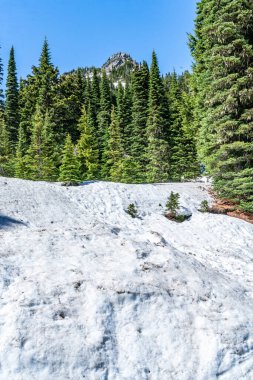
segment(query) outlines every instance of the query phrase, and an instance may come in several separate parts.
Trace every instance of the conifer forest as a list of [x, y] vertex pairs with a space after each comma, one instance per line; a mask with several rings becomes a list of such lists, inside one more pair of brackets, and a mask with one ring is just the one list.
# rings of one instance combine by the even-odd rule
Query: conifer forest
[[[26, 78], [18, 79], [14, 47], [10, 51], [8, 67], [4, 67], [0, 56], [0, 175], [25, 179], [77, 183], [87, 180], [102, 180], [127, 183], [146, 183], [191, 180], [204, 173], [212, 177], [215, 190], [220, 197], [236, 203], [242, 211], [253, 212], [253, 2], [248, 0], [202, 0], [198, 2], [194, 33], [189, 36], [189, 48], [192, 54], [193, 63], [191, 72], [160, 74], [158, 59], [154, 50], [150, 67], [145, 61], [138, 63], [127, 56], [124, 65], [109, 72], [106, 66], [101, 68], [79, 68], [67, 73], [60, 73], [51, 57], [49, 42], [45, 39], [37, 66], [32, 66], [31, 72]], [[3, 83], [4, 69], [8, 79]]]

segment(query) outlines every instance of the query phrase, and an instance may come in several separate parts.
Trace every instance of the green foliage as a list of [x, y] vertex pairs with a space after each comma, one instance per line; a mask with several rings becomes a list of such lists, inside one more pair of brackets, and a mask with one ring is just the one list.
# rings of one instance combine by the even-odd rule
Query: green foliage
[[15, 168], [15, 176], [19, 178], [27, 178], [26, 158], [25, 156], [27, 151], [27, 142], [26, 135], [24, 131], [24, 128], [20, 125], [18, 133], [18, 142], [16, 151]]
[[93, 115], [90, 107], [87, 116], [86, 111], [83, 106], [82, 114], [78, 125], [81, 132], [81, 136], [78, 142], [77, 146], [78, 158], [80, 162], [80, 166], [82, 179], [97, 179], [99, 176], [99, 152], [97, 138], [95, 128], [93, 121]]
[[106, 160], [106, 152], [108, 140], [108, 131], [111, 121], [111, 106], [112, 108], [111, 97], [110, 85], [105, 71], [103, 69], [102, 76], [100, 86], [100, 110], [98, 116], [98, 130], [97, 132], [99, 148], [99, 156], [102, 166], [101, 170], [102, 176], [107, 177], [109, 174], [107, 169]]
[[169, 103], [170, 117], [169, 139], [170, 141], [170, 178], [179, 181], [183, 179], [195, 178], [198, 173], [199, 166], [197, 161], [196, 142], [196, 133], [193, 127], [193, 113], [192, 115], [193, 106], [192, 102], [193, 96], [192, 92], [190, 88], [190, 82], [189, 73], [185, 72], [183, 75], [179, 76], [174, 72], [166, 77], [165, 82], [167, 89], [167, 94]]
[[253, 141], [252, 127], [253, 113], [253, 99], [252, 95], [253, 77], [253, 47], [252, 40], [253, 4], [249, 1], [233, 0], [209, 1], [203, 0], [198, 3], [197, 16], [195, 23], [195, 33], [190, 40], [190, 46], [195, 60], [194, 73], [194, 82], [196, 94], [195, 115], [196, 123], [199, 127], [198, 146], [199, 155], [206, 166], [208, 171], [214, 178], [214, 185], [216, 190], [221, 197], [238, 202], [241, 208], [246, 211], [251, 211], [253, 202], [253, 179], [252, 175], [253, 159], [252, 151]]
[[179, 203], [180, 196], [179, 193], [174, 193], [172, 190], [166, 204], [166, 211], [170, 213], [172, 217], [176, 217], [180, 206]]
[[[40, 106], [38, 105], [35, 113], [33, 119], [33, 126], [30, 145], [24, 160], [26, 164], [26, 174], [27, 178], [34, 180], [41, 180], [52, 181], [56, 180], [58, 176], [58, 172], [56, 167], [57, 161], [57, 155], [54, 146], [54, 138], [51, 121], [48, 113], [48, 111], [44, 117]], [[22, 132], [22, 127], [20, 127], [20, 135]], [[19, 142], [21, 146], [21, 141], [19, 141]], [[20, 163], [22, 164], [23, 159]]]
[[0, 58], [0, 112], [2, 112], [4, 108], [4, 96], [2, 87], [3, 81], [3, 65], [1, 55]]
[[138, 212], [135, 205], [132, 203], [128, 205], [127, 212], [132, 218], [136, 218], [138, 214]]
[[164, 86], [160, 76], [156, 54], [153, 51], [152, 62], [150, 71], [149, 90], [148, 110], [147, 129], [148, 140], [147, 153], [148, 164], [147, 167], [147, 180], [150, 182], [164, 182], [169, 180], [169, 154], [168, 131], [168, 110]]
[[108, 174], [108, 179], [112, 181], [121, 181], [123, 168], [123, 160], [124, 154], [121, 135], [118, 121], [114, 107], [111, 114], [111, 123], [108, 130], [108, 141], [106, 149], [104, 152], [104, 158], [106, 158], [104, 168]]
[[8, 132], [9, 136], [10, 145], [13, 151], [14, 150], [14, 146], [17, 141], [18, 128], [19, 122], [19, 96], [17, 76], [16, 70], [16, 66], [13, 46], [10, 51], [8, 66], [8, 70], [6, 86], [6, 90], [5, 113], [5, 118], [6, 128]]
[[207, 200], [203, 200], [200, 205], [200, 207], [199, 211], [204, 213], [209, 212], [209, 205]]
[[10, 143], [9, 134], [4, 121], [3, 113], [0, 110], [0, 175], [8, 176], [12, 176], [13, 174], [13, 158], [12, 151]]
[[[133, 74], [132, 91], [133, 95], [132, 118], [131, 150], [131, 153], [135, 160], [136, 164], [138, 167], [138, 180], [142, 182], [146, 181], [146, 171], [147, 161], [146, 152], [148, 144], [148, 137], [146, 128], [148, 115], [148, 104], [149, 82], [149, 71], [147, 63], [143, 62], [141, 66], [136, 68]], [[133, 177], [137, 174], [135, 173]]]
[[63, 155], [62, 162], [60, 168], [60, 172], [59, 181], [60, 181], [72, 184], [76, 184], [80, 182], [80, 174], [78, 158], [77, 157], [74, 146], [72, 142], [70, 134], [68, 134], [65, 141], [65, 145], [63, 151]]

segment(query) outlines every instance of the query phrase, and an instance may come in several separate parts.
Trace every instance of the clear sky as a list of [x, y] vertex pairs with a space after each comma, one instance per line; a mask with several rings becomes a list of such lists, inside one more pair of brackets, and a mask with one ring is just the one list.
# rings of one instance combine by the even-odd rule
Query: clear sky
[[24, 77], [30, 72], [31, 66], [37, 64], [44, 36], [47, 36], [52, 55], [53, 63], [59, 67], [61, 73], [77, 67], [88, 66], [101, 66], [109, 56], [118, 51], [127, 52], [138, 61], [146, 60], [150, 63], [151, 52], [154, 48], [157, 53], [161, 72], [165, 73], [174, 69], [178, 72], [191, 68], [191, 58], [187, 44], [187, 33], [192, 31], [195, 14], [196, 0], [0, 0], [0, 44], [2, 48], [0, 52], [6, 69], [10, 47], [13, 45], [15, 49], [18, 72], [18, 76]]

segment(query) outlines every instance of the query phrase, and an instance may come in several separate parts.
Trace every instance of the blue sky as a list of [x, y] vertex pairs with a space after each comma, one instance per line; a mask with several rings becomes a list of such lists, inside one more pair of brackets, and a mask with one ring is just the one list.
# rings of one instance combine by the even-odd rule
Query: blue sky
[[44, 36], [47, 36], [51, 50], [53, 63], [60, 68], [60, 72], [68, 71], [79, 66], [101, 66], [109, 56], [116, 52], [121, 51], [130, 53], [132, 57], [138, 61], [146, 60], [150, 63], [151, 52], [154, 48], [157, 53], [161, 72], [165, 73], [174, 69], [178, 72], [191, 68], [191, 59], [187, 43], [187, 32], [192, 32], [196, 0], [1, 0], [0, 25], [0, 41], [1, 49], [0, 53], [6, 68], [10, 46], [14, 45], [19, 76], [25, 77], [31, 70], [31, 66], [37, 64]]

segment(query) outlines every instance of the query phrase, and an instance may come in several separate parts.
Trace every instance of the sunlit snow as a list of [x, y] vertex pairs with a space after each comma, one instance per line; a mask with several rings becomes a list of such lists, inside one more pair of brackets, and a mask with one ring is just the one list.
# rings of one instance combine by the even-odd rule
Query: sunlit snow
[[[222, 215], [204, 214], [198, 211], [201, 200], [208, 199], [208, 183], [197, 182], [177, 184], [131, 185], [97, 182], [78, 187], [65, 187], [55, 184], [0, 178], [0, 380], [199, 380], [219, 379], [224, 380], [253, 380], [253, 225]], [[171, 190], [179, 192], [182, 207], [193, 214], [190, 220], [180, 224], [168, 220], [163, 215], [166, 201]], [[130, 203], [135, 203], [140, 217], [133, 220], [125, 211]]]

